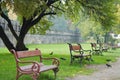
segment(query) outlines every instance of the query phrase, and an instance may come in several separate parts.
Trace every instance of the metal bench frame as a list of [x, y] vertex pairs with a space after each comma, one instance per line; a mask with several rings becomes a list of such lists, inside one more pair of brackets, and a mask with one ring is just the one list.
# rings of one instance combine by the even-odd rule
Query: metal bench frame
[[99, 45], [98, 47], [96, 43], [91, 43], [92, 53], [93, 54], [102, 55], [102, 47]]
[[[68, 42], [70, 53], [71, 60], [70, 63], [71, 65], [75, 59], [75, 58], [80, 59], [80, 64], [82, 64], [82, 62], [84, 59], [90, 61], [88, 62], [93, 61], [92, 57], [91, 50], [84, 50], [80, 44], [74, 45], [73, 45], [69, 43]], [[78, 54], [75, 54], [76, 53]]]

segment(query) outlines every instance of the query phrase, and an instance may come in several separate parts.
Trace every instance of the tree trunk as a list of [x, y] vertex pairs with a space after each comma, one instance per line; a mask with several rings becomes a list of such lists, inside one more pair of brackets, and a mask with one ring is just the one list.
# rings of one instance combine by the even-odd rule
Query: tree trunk
[[29, 26], [25, 25], [26, 26], [23, 25], [21, 30], [20, 33], [19, 37], [17, 41], [16, 47], [17, 51], [23, 50], [27, 50], [29, 49], [25, 46], [24, 41], [25, 36], [27, 33], [29, 29], [26, 28]]
[[10, 52], [11, 49], [13, 49], [18, 51], [23, 50], [28, 50], [28, 47], [27, 49], [24, 43], [24, 36], [20, 37], [17, 41], [16, 47], [14, 47], [14, 46], [11, 41], [10, 41], [8, 37], [5, 33], [1, 25], [0, 28], [0, 37], [4, 44]]
[[19, 36], [18, 41], [17, 39], [16, 50], [19, 51], [23, 50], [27, 50], [29, 49], [25, 46], [24, 41], [25, 35], [28, 33], [24, 31], [19, 32], [21, 33]]
[[10, 52], [11, 49], [15, 49], [16, 50], [12, 43], [11, 42], [8, 37], [5, 33], [1, 25], [0, 27], [0, 37], [5, 45], [8, 49]]
[[16, 45], [16, 50], [19, 51], [28, 50], [28, 49], [25, 45], [23, 40], [21, 39], [19, 39]]

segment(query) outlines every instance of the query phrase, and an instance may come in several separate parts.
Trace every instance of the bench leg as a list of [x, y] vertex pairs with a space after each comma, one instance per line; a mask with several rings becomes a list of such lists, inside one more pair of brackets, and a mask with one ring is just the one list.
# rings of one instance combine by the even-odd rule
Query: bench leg
[[33, 73], [32, 75], [32, 79], [34, 80], [38, 80], [37, 79], [39, 75], [39, 73]]
[[19, 73], [19, 71], [17, 71], [16, 80], [18, 80], [19, 77], [22, 76], [22, 73]]
[[93, 50], [92, 53], [92, 55], [95, 55], [96, 53], [97, 52]]
[[73, 62], [74, 58], [71, 58], [70, 63], [71, 65]]
[[71, 65], [72, 63], [74, 59], [74, 58], [71, 54], [70, 63]]
[[89, 64], [92, 60], [93, 63], [94, 59], [93, 61], [91, 54], [90, 56], [86, 56], [86, 60], [90, 61], [89, 62]]
[[80, 65], [82, 65], [82, 60], [83, 62], [84, 57], [80, 57]]
[[58, 68], [54, 69], [53, 69], [55, 77], [56, 80], [56, 75], [59, 70]]

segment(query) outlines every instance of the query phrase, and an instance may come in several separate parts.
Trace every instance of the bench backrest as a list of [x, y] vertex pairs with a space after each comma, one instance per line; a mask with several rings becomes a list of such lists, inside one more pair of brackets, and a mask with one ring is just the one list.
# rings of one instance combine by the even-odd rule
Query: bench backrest
[[91, 43], [91, 47], [96, 47], [97, 46], [96, 43]]
[[97, 48], [97, 44], [95, 43], [91, 43], [91, 46], [92, 50], [96, 50]]
[[91, 44], [92, 50], [101, 50], [102, 48], [102, 44], [92, 43]]
[[82, 50], [82, 49], [81, 45], [73, 45], [69, 43], [68, 42], [70, 51], [78, 51]]
[[13, 50], [11, 50], [13, 54], [14, 54], [16, 58], [21, 58], [30, 57], [37, 56], [41, 56], [41, 51], [37, 49], [36, 50], [24, 51], [16, 51], [12, 49]]
[[80, 46], [76, 45], [72, 45], [71, 47], [70, 45], [70, 50], [80, 50], [81, 49]]

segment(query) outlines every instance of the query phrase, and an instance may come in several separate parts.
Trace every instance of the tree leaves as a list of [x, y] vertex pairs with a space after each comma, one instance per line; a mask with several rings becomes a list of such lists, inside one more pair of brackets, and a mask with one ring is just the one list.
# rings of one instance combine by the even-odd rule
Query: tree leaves
[[[55, 15], [55, 12], [57, 16], [61, 16], [63, 13], [67, 19], [68, 18], [72, 20], [72, 22], [78, 22], [80, 20], [81, 16], [81, 12], [85, 15], [83, 16], [88, 15], [90, 17], [94, 18], [95, 21], [100, 23], [105, 29], [109, 29], [116, 24], [116, 15], [114, 13], [116, 12], [116, 8], [115, 4], [117, 3], [113, 2], [117, 0], [14, 0], [14, 3], [11, 3], [11, 0], [6, 0], [6, 8], [7, 6], [7, 5], [11, 7], [8, 9], [13, 9], [16, 14], [21, 17], [21, 21], [23, 17], [27, 19], [25, 20], [32, 19], [30, 18], [34, 19], [40, 15], [46, 14], [46, 13], [51, 16], [53, 15], [48, 13], [54, 13]], [[45, 11], [44, 12], [44, 13], [41, 12]], [[44, 16], [44, 17], [48, 18], [45, 16]], [[49, 25], [49, 22], [48, 23]]]
[[113, 26], [114, 22], [116, 16], [114, 15], [116, 8], [114, 5], [114, 4], [113, 0], [98, 0], [94, 1], [87, 1], [86, 5], [84, 9], [87, 9], [84, 11], [86, 11], [88, 15], [90, 15], [95, 18], [95, 20], [101, 23], [103, 27], [104, 26], [107, 30], [108, 27]]
[[40, 34], [45, 34], [46, 33], [46, 29], [47, 31], [50, 27], [51, 26], [53, 25], [51, 21], [50, 22], [47, 18], [43, 18], [40, 22], [41, 23], [38, 23], [35, 25], [30, 29], [30, 33], [35, 34], [35, 33]]

